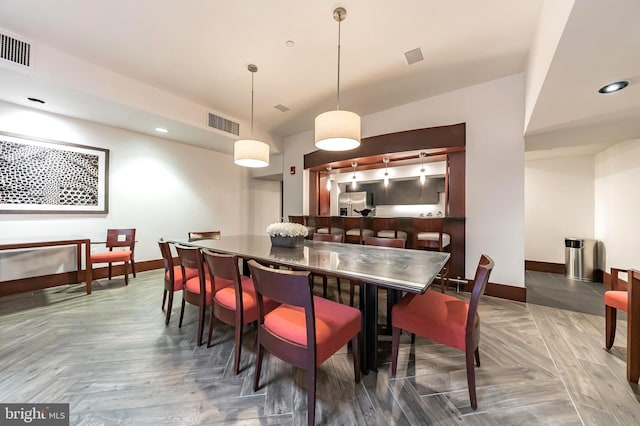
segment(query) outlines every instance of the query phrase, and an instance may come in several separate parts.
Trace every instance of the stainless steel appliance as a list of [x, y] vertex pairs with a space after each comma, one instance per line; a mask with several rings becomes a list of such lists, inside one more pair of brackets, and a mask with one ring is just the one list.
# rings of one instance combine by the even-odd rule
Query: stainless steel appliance
[[339, 210], [341, 216], [357, 216], [360, 215], [353, 210], [362, 210], [372, 207], [368, 205], [367, 198], [367, 192], [347, 192], [339, 194], [338, 203]]

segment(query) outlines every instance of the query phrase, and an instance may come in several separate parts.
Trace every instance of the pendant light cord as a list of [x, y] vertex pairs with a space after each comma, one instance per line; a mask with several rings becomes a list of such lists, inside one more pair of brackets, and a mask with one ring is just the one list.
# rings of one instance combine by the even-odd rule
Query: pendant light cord
[[341, 20], [338, 21], [339, 26], [338, 33], [338, 48], [337, 50], [338, 54], [338, 58], [337, 65], [338, 63], [337, 72], [337, 105], [336, 109], [339, 110], [340, 108], [340, 66], [341, 50], [341, 46], [340, 42], [341, 38]]
[[252, 79], [251, 92], [251, 136], [253, 136], [254, 118], [254, 76], [255, 72], [251, 72]]

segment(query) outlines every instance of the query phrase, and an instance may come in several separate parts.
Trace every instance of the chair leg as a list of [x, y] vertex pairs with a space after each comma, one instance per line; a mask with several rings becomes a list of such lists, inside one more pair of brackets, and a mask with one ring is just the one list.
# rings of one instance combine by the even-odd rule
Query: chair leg
[[112, 276], [112, 263], [108, 263], [108, 279], [111, 280]]
[[337, 283], [338, 295], [338, 300], [340, 303], [341, 299], [341, 285], [340, 278], [336, 278]]
[[212, 336], [214, 325], [213, 303], [211, 306], [209, 326], [207, 344], [207, 348], [211, 347]]
[[360, 383], [361, 378], [360, 363], [360, 351], [359, 346], [360, 332], [352, 338], [352, 352], [354, 367], [354, 379], [356, 383]]
[[617, 316], [617, 309], [610, 306], [605, 305], [605, 314], [606, 320], [605, 318], [606, 328], [606, 349], [610, 349], [613, 345], [615, 337]]
[[134, 279], [136, 277], [135, 264], [134, 260], [132, 257], [130, 261], [133, 275]]
[[480, 367], [480, 359], [479, 348], [476, 348], [474, 352], [475, 356], [476, 366], [479, 367]]
[[167, 296], [168, 290], [166, 289], [165, 288], [163, 292], [162, 307], [163, 312], [165, 308], [165, 304]]
[[415, 333], [411, 333], [411, 343], [412, 345], [415, 344], [416, 335]]
[[263, 347], [261, 344], [259, 337], [258, 336], [257, 342], [258, 348], [258, 352], [256, 358], [256, 362], [254, 375], [255, 373], [254, 380], [254, 392], [258, 391], [259, 385], [259, 380], [261, 372], [262, 361], [263, 355]]
[[466, 356], [466, 364], [467, 378], [470, 398], [471, 408], [475, 411], [477, 408], [476, 387], [475, 382], [474, 357], [474, 352], [468, 347], [465, 352]]
[[[169, 297], [166, 314], [166, 319], [165, 324], [168, 325], [170, 320], [171, 315], [174, 292], [172, 291], [170, 292], [169, 293]], [[169, 291], [165, 290], [165, 293]]]
[[237, 323], [235, 327], [235, 344], [234, 367], [234, 373], [236, 376], [239, 372], [239, 364], [241, 355], [242, 343], [242, 335], [243, 327], [242, 323]]
[[327, 292], [328, 288], [327, 277], [325, 274], [323, 277], [322, 275], [323, 285], [323, 298], [327, 298]]
[[392, 367], [391, 376], [395, 377], [397, 369], [397, 361], [399, 348], [399, 344], [401, 329], [397, 327], [392, 327], [392, 352], [391, 369]]
[[201, 346], [203, 342], [203, 337], [204, 325], [206, 310], [206, 306], [200, 306], [199, 309], [199, 315], [197, 337], [197, 346]]
[[352, 308], [354, 306], [355, 286], [354, 284], [350, 282], [350, 289], [349, 304]]
[[307, 372], [308, 388], [308, 425], [315, 425], [315, 411], [316, 389], [316, 366], [314, 365], [309, 368]]
[[128, 262], [125, 262], [124, 265], [124, 269], [125, 269], [124, 273], [125, 281], [125, 286], [129, 285], [128, 284]]
[[179, 328], [183, 327], [182, 326], [184, 313], [185, 307], [185, 302], [184, 297], [182, 300], [180, 316], [179, 324]]

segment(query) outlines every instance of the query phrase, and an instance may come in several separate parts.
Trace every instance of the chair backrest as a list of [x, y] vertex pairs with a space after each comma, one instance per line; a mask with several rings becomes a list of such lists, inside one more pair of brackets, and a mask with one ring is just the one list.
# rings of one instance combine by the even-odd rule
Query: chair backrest
[[372, 227], [376, 235], [379, 231], [386, 230], [392, 230], [396, 232], [395, 236], [397, 237], [398, 223], [397, 218], [392, 218], [372, 217]]
[[307, 225], [306, 221], [307, 222], [306, 218], [303, 216], [295, 216], [289, 215], [289, 221], [290, 223], [294, 223], [301, 224], [306, 226]]
[[307, 348], [311, 353], [314, 358], [315, 364], [315, 316], [312, 289], [312, 280], [310, 272], [306, 271], [292, 271], [268, 268], [259, 264], [254, 260], [250, 260], [248, 264], [254, 283], [258, 304], [258, 316], [259, 326], [263, 325], [265, 312], [263, 302], [263, 297], [266, 297], [277, 302], [298, 307], [302, 307], [305, 311], [307, 334]]
[[196, 269], [198, 272], [200, 287], [200, 295], [206, 295], [206, 283], [204, 271], [204, 265], [201, 250], [198, 248], [179, 245], [175, 245], [179, 258], [182, 271], [183, 285], [185, 284], [187, 275], [185, 269], [188, 268]]
[[400, 248], [405, 248], [406, 240], [401, 239], [374, 237], [369, 236], [365, 238], [364, 244], [367, 245], [387, 247]]
[[[478, 304], [481, 296], [484, 292], [491, 273], [494, 266], [494, 261], [488, 256], [482, 255], [478, 264], [473, 282], [473, 287], [468, 310], [466, 329], [467, 336], [472, 336], [476, 321]], [[475, 337], [479, 340], [479, 335]]]
[[189, 232], [188, 235], [188, 239], [191, 241], [195, 241], [205, 239], [212, 239], [219, 240], [221, 236], [221, 232], [219, 230], [217, 231], [197, 231]]
[[330, 233], [331, 229], [331, 217], [329, 216], [314, 216], [313, 219], [316, 230], [322, 228], [328, 228]]
[[107, 232], [106, 242], [106, 246], [111, 252], [113, 248], [120, 247], [125, 247], [129, 249], [133, 253], [135, 246], [135, 237], [136, 229], [135, 228], [131, 229], [108, 229]]
[[342, 218], [342, 219], [345, 230], [356, 229], [360, 229], [360, 231], [363, 227], [363, 223], [364, 219], [363, 217], [351, 216], [346, 216]]
[[242, 299], [241, 278], [238, 263], [239, 259], [237, 255], [232, 255], [217, 253], [203, 248], [202, 252], [204, 259], [209, 271], [212, 282], [212, 288], [218, 288], [223, 286], [215, 286], [215, 280], [221, 280], [219, 279], [230, 281], [233, 283], [236, 299], [236, 310], [242, 312], [243, 308], [242, 303]]
[[314, 233], [313, 236], [313, 240], [315, 241], [336, 242], [342, 243], [344, 240], [344, 234], [324, 234]]
[[[412, 223], [414, 247], [426, 248], [430, 248], [442, 250], [443, 246], [443, 228], [444, 222], [443, 218], [412, 218]], [[422, 232], [429, 232], [438, 233], [438, 240], [426, 240], [418, 241], [417, 235]]]
[[165, 272], [169, 272], [172, 283], [174, 279], [173, 262], [173, 258], [171, 252], [170, 243], [166, 241], [161, 240], [157, 242], [160, 249], [163, 261]]

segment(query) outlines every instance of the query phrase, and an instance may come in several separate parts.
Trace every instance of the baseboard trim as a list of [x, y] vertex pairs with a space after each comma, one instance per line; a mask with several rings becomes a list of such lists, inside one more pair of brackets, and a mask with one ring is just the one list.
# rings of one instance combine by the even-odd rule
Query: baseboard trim
[[[488, 282], [484, 294], [490, 296], [518, 302], [526, 302], [526, 287], [520, 287]], [[462, 290], [467, 291], [471, 291], [472, 287], [468, 281], [463, 287]], [[451, 284], [449, 288], [453, 287]]]
[[[0, 282], [0, 296], [4, 296], [18, 293], [27, 292], [58, 286], [73, 284], [84, 284], [85, 275], [84, 271], [74, 271], [40, 276]], [[148, 261], [135, 262], [136, 272], [142, 272], [151, 270], [160, 269], [164, 267], [162, 258]], [[108, 266], [93, 269], [92, 276], [94, 280], [108, 277]], [[113, 277], [122, 276], [124, 272], [124, 264], [113, 265], [112, 274]]]
[[544, 272], [560, 274], [566, 274], [566, 265], [562, 264], [547, 262], [525, 260], [525, 270], [535, 271], [540, 272]]

